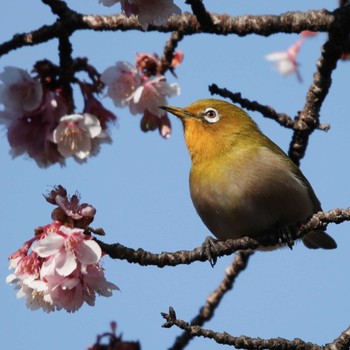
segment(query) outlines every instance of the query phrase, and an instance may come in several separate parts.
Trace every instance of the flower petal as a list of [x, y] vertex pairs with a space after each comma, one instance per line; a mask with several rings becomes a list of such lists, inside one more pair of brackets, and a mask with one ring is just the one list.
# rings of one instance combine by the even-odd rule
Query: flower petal
[[42, 239], [37, 241], [33, 247], [32, 250], [36, 252], [40, 257], [47, 257], [56, 254], [64, 244], [64, 239], [62, 236], [55, 234], [50, 234], [48, 235]]
[[91, 240], [84, 240], [83, 243], [78, 246], [75, 252], [77, 258], [80, 263], [88, 265], [89, 264], [93, 264], [97, 263], [100, 259], [102, 255], [102, 251], [100, 247], [95, 241]]

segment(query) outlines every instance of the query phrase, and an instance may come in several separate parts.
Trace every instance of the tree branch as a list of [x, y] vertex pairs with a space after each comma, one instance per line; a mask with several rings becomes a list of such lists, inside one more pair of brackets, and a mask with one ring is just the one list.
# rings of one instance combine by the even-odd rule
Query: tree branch
[[348, 350], [350, 346], [350, 327], [344, 331], [334, 342], [330, 343], [325, 346], [325, 350]]
[[64, 17], [68, 16], [69, 13], [73, 13], [75, 11], [73, 11], [67, 6], [66, 2], [59, 0], [42, 0], [42, 2], [50, 7], [53, 14], [57, 15], [59, 17]]
[[238, 349], [246, 349], [250, 350], [254, 349], [287, 350], [295, 350], [299, 349], [308, 350], [322, 350], [321, 346], [309, 342], [305, 342], [300, 339], [289, 340], [282, 338], [273, 338], [269, 339], [253, 338], [245, 336], [234, 337], [225, 332], [223, 333], [215, 332], [211, 330], [201, 328], [200, 326], [192, 326], [182, 320], [177, 319], [174, 309], [170, 307], [169, 310], [169, 314], [162, 312], [162, 316], [167, 320], [163, 325], [164, 328], [169, 328], [175, 325], [187, 332], [191, 336], [202, 337], [215, 340], [218, 344], [231, 345]]
[[160, 74], [164, 74], [171, 66], [173, 56], [178, 44], [183, 38], [183, 34], [177, 31], [172, 33], [164, 48], [163, 54], [160, 60], [161, 64]]
[[[217, 258], [222, 256], [229, 255], [239, 250], [253, 250], [262, 247], [287, 244], [285, 242], [281, 242], [278, 235], [274, 232], [270, 232], [265, 234], [258, 238], [245, 237], [235, 240], [229, 239], [225, 241], [217, 241], [213, 242], [213, 247], [209, 257], [203, 246], [196, 248], [191, 251], [164, 252], [159, 254], [148, 252], [140, 248], [136, 250], [131, 248], [128, 248], [118, 243], [114, 244], [108, 244], [95, 239], [103, 251], [113, 259], [126, 260], [131, 263], [136, 263], [142, 266], [151, 265], [161, 267], [170, 266], [174, 266], [182, 264], [190, 264], [196, 261], [206, 261]], [[345, 221], [350, 221], [350, 208], [345, 209], [336, 209], [325, 212], [320, 212], [314, 215], [304, 224], [298, 229], [291, 232], [290, 239], [296, 240], [301, 238], [310, 231], [326, 227], [330, 223], [334, 223], [338, 224]]]
[[[222, 35], [235, 34], [241, 36], [252, 34], [267, 36], [277, 33], [299, 33], [306, 29], [319, 32], [328, 32], [333, 30], [333, 28], [339, 26], [337, 22], [338, 18], [346, 18], [350, 21], [350, 10], [348, 5], [340, 9], [336, 14], [322, 10], [318, 11], [298, 12], [287, 12], [279, 16], [273, 15], [264, 15], [254, 16], [248, 15], [235, 17], [226, 15], [210, 14], [215, 24], [215, 27], [205, 28], [201, 27], [195, 15], [185, 13], [180, 16], [173, 16], [168, 19], [167, 23], [161, 26], [149, 25], [148, 31], [167, 32], [181, 31], [185, 36], [200, 33], [208, 33]], [[89, 15], [79, 14], [71, 10], [61, 9], [62, 4], [53, 0], [44, 0], [53, 10], [57, 14], [65, 13], [66, 22], [64, 26], [59, 19], [53, 25], [46, 25], [40, 28], [27, 33], [17, 34], [10, 40], [0, 45], [0, 56], [21, 47], [39, 44], [58, 37], [61, 31], [66, 31], [68, 22], [70, 33], [79, 30], [112, 31], [143, 30], [135, 16], [129, 18], [122, 14], [109, 16]]]
[[210, 14], [207, 12], [203, 3], [202, 0], [187, 0], [186, 3], [191, 5], [192, 11], [196, 17], [200, 25], [203, 30], [213, 30], [214, 28], [214, 24], [213, 19], [212, 19]]
[[220, 88], [215, 84], [209, 85], [209, 90], [211, 94], [217, 94], [225, 98], [229, 98], [234, 103], [238, 103], [244, 108], [248, 110], [255, 111], [259, 112], [266, 117], [274, 120], [278, 122], [282, 126], [288, 128], [293, 129], [295, 124], [294, 120], [286, 114], [282, 113], [278, 113], [275, 109], [267, 105], [262, 105], [256, 101], [251, 101], [245, 98], [241, 98], [241, 93], [234, 93], [224, 88]]
[[341, 9], [346, 9], [348, 14], [350, 7], [349, 5], [339, 9], [334, 12], [335, 20], [336, 25], [331, 28], [329, 35], [329, 39], [323, 47], [321, 56], [317, 63], [317, 69], [314, 75], [313, 82], [310, 87], [306, 97], [306, 102], [296, 121], [297, 127], [292, 138], [289, 150], [289, 156], [295, 164], [299, 165], [302, 158], [304, 157], [310, 135], [319, 125], [319, 113], [322, 105], [327, 95], [332, 82], [331, 77], [334, 69], [336, 68], [337, 62], [341, 57], [344, 48], [348, 40], [350, 28], [350, 22], [349, 17]]
[[[231, 265], [228, 266], [225, 272], [225, 277], [215, 291], [212, 292], [207, 299], [205, 304], [200, 310], [198, 315], [191, 321], [190, 325], [203, 326], [204, 323], [210, 320], [213, 316], [215, 311], [219, 305], [224, 296], [228, 291], [232, 289], [234, 283], [239, 275], [247, 266], [249, 259], [253, 252], [247, 251], [239, 251], [235, 257]], [[192, 336], [186, 331], [176, 338], [173, 346], [168, 350], [181, 350], [185, 348], [192, 338]]]
[[[285, 127], [291, 129], [297, 130], [298, 125], [295, 120], [290, 117], [284, 113], [278, 113], [275, 109], [270, 106], [261, 104], [256, 101], [251, 101], [245, 98], [242, 98], [241, 93], [234, 93], [229, 90], [225, 88], [220, 88], [215, 84], [209, 85], [209, 90], [212, 95], [217, 94], [225, 98], [229, 98], [233, 103], [237, 103], [241, 105], [245, 109], [253, 111], [257, 111], [267, 118], [277, 121], [280, 125]], [[317, 129], [324, 131], [328, 131], [331, 125], [328, 124], [320, 124]]]

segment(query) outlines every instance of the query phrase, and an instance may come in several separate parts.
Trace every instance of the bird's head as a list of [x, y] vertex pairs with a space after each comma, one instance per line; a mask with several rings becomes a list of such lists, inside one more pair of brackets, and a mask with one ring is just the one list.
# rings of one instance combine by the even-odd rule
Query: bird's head
[[215, 155], [216, 150], [221, 153], [233, 147], [236, 142], [244, 142], [256, 132], [260, 133], [256, 123], [244, 111], [230, 103], [221, 100], [211, 99], [203, 99], [195, 102], [184, 108], [169, 106], [162, 106], [161, 108], [175, 115], [182, 121], [185, 134], [186, 143], [192, 158], [198, 154], [211, 154]]

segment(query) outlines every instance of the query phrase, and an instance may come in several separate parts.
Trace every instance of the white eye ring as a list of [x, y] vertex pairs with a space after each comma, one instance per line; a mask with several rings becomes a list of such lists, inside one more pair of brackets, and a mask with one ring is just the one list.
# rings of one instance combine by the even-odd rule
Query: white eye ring
[[206, 108], [204, 112], [204, 116], [203, 116], [206, 121], [210, 123], [215, 123], [219, 121], [220, 119], [220, 115], [218, 111], [216, 109], [212, 108]]

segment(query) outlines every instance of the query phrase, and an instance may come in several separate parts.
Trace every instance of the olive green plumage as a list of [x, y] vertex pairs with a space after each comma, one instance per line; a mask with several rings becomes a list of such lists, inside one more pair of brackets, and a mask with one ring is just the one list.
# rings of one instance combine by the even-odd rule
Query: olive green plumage
[[[315, 213], [321, 210], [321, 206], [310, 184], [300, 170], [281, 149], [262, 133], [254, 121], [242, 110], [228, 102], [212, 99], [198, 100], [185, 108], [167, 106], [163, 108], [181, 119], [184, 127], [185, 139], [192, 161], [190, 176], [190, 186], [191, 198], [198, 213], [209, 230], [219, 239], [236, 238], [244, 236], [256, 236], [267, 231], [278, 231], [305, 221]], [[302, 240], [308, 248], [336, 249], [336, 242], [321, 229], [307, 234]]]

